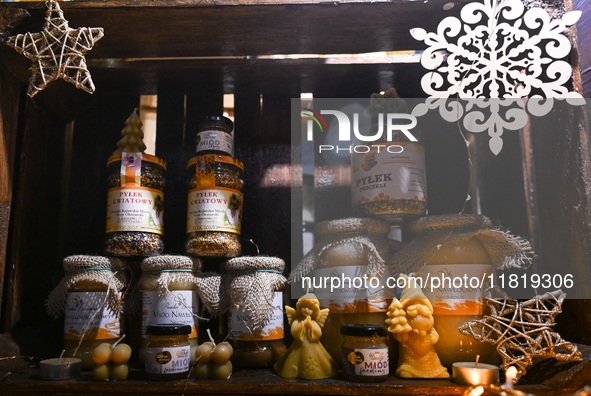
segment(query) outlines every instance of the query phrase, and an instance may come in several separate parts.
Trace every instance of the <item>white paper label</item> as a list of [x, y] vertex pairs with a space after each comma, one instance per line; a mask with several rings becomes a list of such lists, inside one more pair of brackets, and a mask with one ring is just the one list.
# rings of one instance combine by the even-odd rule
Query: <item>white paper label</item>
[[117, 187], [108, 190], [107, 219], [106, 232], [133, 231], [154, 233], [159, 234], [163, 233], [164, 194], [159, 190], [141, 187]]
[[425, 295], [432, 303], [434, 310], [434, 314], [443, 315], [482, 315], [483, 310], [484, 283], [493, 271], [493, 266], [488, 264], [436, 264], [424, 266], [415, 276], [420, 276], [425, 280], [426, 284], [422, 289]]
[[64, 339], [80, 339], [84, 333], [84, 340], [95, 339], [108, 339], [119, 338], [121, 335], [121, 328], [120, 317], [109, 310], [106, 303], [106, 292], [68, 292], [65, 310], [64, 335]]
[[343, 348], [343, 370], [349, 374], [367, 376], [385, 376], [389, 374], [389, 362], [388, 349], [363, 349]]
[[217, 187], [214, 189], [195, 189], [190, 191], [188, 195], [187, 226], [187, 233], [199, 231], [222, 231], [232, 233], [240, 234], [241, 229], [243, 194], [237, 190], [225, 188]]
[[352, 173], [351, 177], [352, 195], [353, 206], [374, 201], [404, 199], [409, 200], [426, 201], [426, 193], [425, 159], [423, 146], [416, 143], [404, 142], [370, 145], [370, 150], [366, 153], [353, 153], [351, 160]]
[[145, 372], [153, 374], [168, 374], [188, 372], [190, 368], [190, 345], [180, 347], [158, 348], [147, 347], [145, 354]]
[[222, 131], [214, 130], [209, 131], [202, 131], [197, 134], [197, 138], [196, 153], [199, 154], [200, 152], [213, 150], [225, 152], [232, 157], [233, 151], [233, 136], [229, 133]]
[[311, 278], [313, 292], [318, 298], [322, 308], [330, 308], [330, 313], [352, 313], [375, 312], [386, 312], [393, 297], [395, 290], [388, 287], [385, 282], [391, 275], [386, 267], [381, 278], [370, 278], [367, 274], [367, 266], [343, 266], [329, 268], [315, 269]]
[[171, 295], [166, 296], [164, 299], [160, 298], [157, 291], [143, 291], [142, 320], [142, 334], [146, 335], [146, 326], [156, 324], [169, 324], [173, 323], [186, 325], [190, 325], [192, 330], [191, 334], [189, 334], [189, 338], [196, 338], [198, 334], [198, 320], [193, 315], [199, 312], [198, 294], [194, 291], [184, 290], [178, 291], [170, 291]]
[[282, 292], [275, 292], [272, 304], [274, 308], [272, 316], [269, 322], [262, 329], [252, 332], [248, 329], [246, 323], [239, 318], [236, 308], [232, 307], [228, 316], [228, 320], [229, 338], [233, 340], [261, 341], [283, 339], [284, 337], [284, 320], [282, 308], [283, 300], [283, 296]]

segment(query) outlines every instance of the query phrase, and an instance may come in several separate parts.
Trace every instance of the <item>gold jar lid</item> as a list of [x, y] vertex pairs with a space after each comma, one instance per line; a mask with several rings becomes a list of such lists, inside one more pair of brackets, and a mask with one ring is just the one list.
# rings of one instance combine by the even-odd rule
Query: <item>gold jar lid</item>
[[378, 234], [382, 234], [384, 235], [389, 232], [390, 228], [389, 223], [378, 219], [366, 218], [347, 218], [343, 219], [339, 219], [321, 222], [314, 227], [314, 234], [318, 237], [334, 234], [353, 232], [361, 232]]
[[[166, 171], [166, 165], [165, 161], [160, 158], [148, 154], [142, 153], [142, 161], [145, 161], [153, 163], [162, 166]], [[122, 154], [115, 154], [108, 158], [107, 162], [107, 166], [114, 162], [119, 161], [121, 161], [122, 157]]]
[[206, 162], [210, 162], [225, 163], [236, 166], [242, 171], [244, 170], [244, 166], [242, 162], [230, 156], [214, 154], [206, 154], [202, 155], [191, 158], [187, 164], [188, 169], [191, 165], [195, 165], [199, 161]]
[[163, 255], [161, 256], [152, 256], [147, 258], [142, 261], [141, 266], [142, 271], [147, 272], [154, 272], [166, 270], [181, 270], [198, 272], [202, 267], [203, 261], [200, 259], [177, 255]]
[[434, 231], [460, 229], [487, 229], [492, 228], [492, 223], [490, 219], [484, 215], [468, 214], [449, 214], [445, 215], [429, 216], [420, 218], [408, 224], [407, 228], [410, 233], [419, 233], [429, 231]]

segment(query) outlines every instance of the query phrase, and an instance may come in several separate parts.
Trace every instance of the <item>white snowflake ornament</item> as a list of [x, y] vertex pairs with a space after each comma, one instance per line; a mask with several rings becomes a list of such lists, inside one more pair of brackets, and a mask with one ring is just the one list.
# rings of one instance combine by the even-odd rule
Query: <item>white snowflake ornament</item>
[[[430, 71], [423, 76], [421, 83], [423, 90], [430, 96], [426, 102], [415, 107], [412, 115], [419, 116], [424, 114], [430, 109], [438, 108], [443, 118], [451, 122], [459, 121], [464, 115], [463, 125], [470, 132], [488, 131], [491, 137], [490, 146], [492, 152], [497, 155], [502, 147], [502, 134], [505, 129], [514, 130], [522, 128], [528, 121], [526, 110], [535, 115], [546, 115], [552, 108], [552, 101], [540, 100], [527, 101], [523, 98], [539, 99], [546, 98], [566, 99], [573, 104], [585, 103], [582, 96], [564, 86], [572, 77], [572, 66], [563, 59], [571, 52], [571, 44], [565, 33], [566, 29], [576, 23], [582, 14], [579, 10], [567, 13], [560, 19], [552, 20], [547, 11], [539, 8], [532, 8], [524, 12], [525, 8], [521, 0], [484, 0], [484, 3], [469, 3], [460, 11], [461, 20], [455, 17], [447, 17], [440, 22], [436, 32], [427, 33], [423, 28], [410, 29], [412, 37], [429, 45], [421, 57], [421, 65]], [[469, 99], [465, 107], [463, 101], [450, 102], [448, 98]]]

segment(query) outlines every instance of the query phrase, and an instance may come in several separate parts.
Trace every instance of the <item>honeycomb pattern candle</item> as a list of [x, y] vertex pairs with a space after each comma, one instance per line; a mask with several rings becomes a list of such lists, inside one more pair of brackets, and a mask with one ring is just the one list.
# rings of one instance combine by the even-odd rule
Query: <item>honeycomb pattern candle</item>
[[432, 305], [415, 282], [411, 282], [407, 275], [400, 274], [405, 280], [405, 287], [399, 300], [395, 298], [390, 305], [386, 322], [389, 326], [388, 331], [394, 334], [400, 343], [399, 354], [399, 365], [395, 375], [405, 378], [448, 378], [449, 374], [446, 368], [442, 366], [434, 347], [440, 337], [434, 328], [433, 311]]
[[119, 342], [126, 336], [122, 336], [116, 343], [112, 345], [107, 343], [100, 344], [92, 353], [92, 358], [95, 364], [95, 365], [92, 371], [92, 377], [94, 381], [117, 380], [123, 380], [127, 378], [129, 371], [128, 362], [131, 356], [132, 351], [130, 346]]

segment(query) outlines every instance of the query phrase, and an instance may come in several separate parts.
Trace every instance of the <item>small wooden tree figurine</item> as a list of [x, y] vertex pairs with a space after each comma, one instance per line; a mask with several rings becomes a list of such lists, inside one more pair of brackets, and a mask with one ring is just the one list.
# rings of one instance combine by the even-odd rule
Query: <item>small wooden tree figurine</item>
[[442, 366], [434, 347], [440, 337], [433, 326], [434, 322], [432, 305], [423, 293], [421, 289], [412, 284], [407, 275], [400, 275], [406, 279], [406, 286], [401, 295], [400, 300], [394, 298], [388, 310], [386, 322], [389, 332], [393, 333], [400, 343], [399, 352], [399, 360], [396, 375], [405, 378], [448, 378], [449, 374], [446, 368]]
[[125, 122], [125, 127], [121, 133], [123, 137], [117, 144], [118, 148], [113, 154], [121, 154], [122, 152], [133, 153], [143, 152], [146, 150], [146, 146], [143, 141], [144, 135], [142, 128], [143, 124], [137, 113], [138, 109], [136, 107], [133, 112]]

